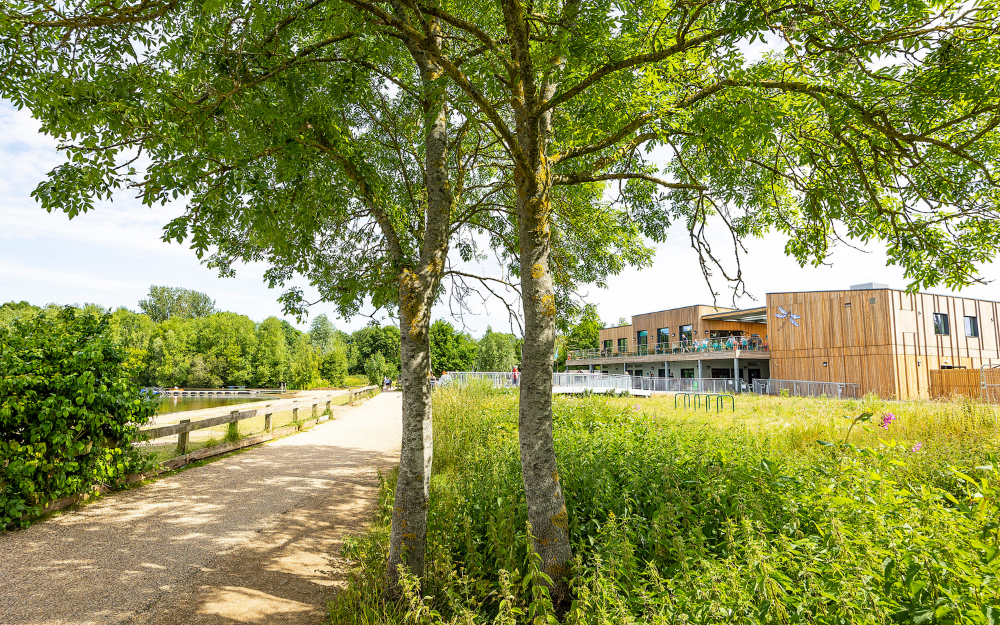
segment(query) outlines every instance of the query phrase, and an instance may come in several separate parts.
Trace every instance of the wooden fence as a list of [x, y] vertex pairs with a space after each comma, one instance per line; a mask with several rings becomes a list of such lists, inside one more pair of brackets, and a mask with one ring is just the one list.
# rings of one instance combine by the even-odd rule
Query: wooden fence
[[981, 373], [979, 369], [944, 369], [944, 370], [930, 370], [930, 398], [944, 398], [956, 395], [961, 395], [976, 399], [982, 399], [982, 390]]
[[[176, 424], [149, 427], [139, 430], [141, 440], [148, 441], [176, 435], [178, 456], [165, 460], [150, 472], [130, 476], [123, 481], [130, 484], [150, 478], [170, 470], [180, 468], [192, 462], [259, 444], [303, 430], [329, 420], [333, 396], [322, 398], [304, 398], [304, 404], [295, 399], [290, 407], [269, 405], [263, 409], [245, 410], [234, 410], [227, 414], [193, 421], [185, 419]], [[238, 422], [254, 418], [263, 411], [264, 419], [264, 429], [262, 433], [221, 444], [205, 447], [189, 452], [189, 432], [228, 424], [230, 428], [230, 438], [235, 439], [238, 435]], [[43, 514], [64, 509], [108, 490], [105, 486], [96, 485], [90, 490], [50, 502], [44, 507]], [[380, 388], [376, 386], [367, 386], [349, 390], [349, 404], [353, 405], [358, 398], [373, 396]], [[273, 428], [273, 415], [278, 412], [285, 412], [290, 410], [292, 414], [292, 424], [277, 429]], [[324, 414], [318, 414], [318, 407], [325, 404]], [[300, 415], [299, 411], [304, 408], [309, 410], [308, 415]]]
[[353, 405], [355, 400], [360, 397], [370, 397], [381, 388], [377, 386], [364, 386], [354, 389], [349, 389], [349, 405]]

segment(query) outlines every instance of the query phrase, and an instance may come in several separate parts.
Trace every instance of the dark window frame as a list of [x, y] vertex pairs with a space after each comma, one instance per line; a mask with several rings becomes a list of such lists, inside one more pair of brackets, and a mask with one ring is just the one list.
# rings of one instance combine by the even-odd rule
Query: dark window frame
[[664, 328], [657, 328], [657, 343], [669, 343], [669, 326]]
[[980, 336], [978, 321], [977, 316], [970, 316], [966, 315], [964, 318], [965, 328], [965, 336], [968, 338], [979, 338]]
[[618, 351], [621, 352], [626, 352], [627, 350], [627, 339], [625, 338], [619, 338], [618, 341]]
[[933, 313], [933, 323], [935, 336], [950, 336], [950, 324], [949, 315], [946, 313]]

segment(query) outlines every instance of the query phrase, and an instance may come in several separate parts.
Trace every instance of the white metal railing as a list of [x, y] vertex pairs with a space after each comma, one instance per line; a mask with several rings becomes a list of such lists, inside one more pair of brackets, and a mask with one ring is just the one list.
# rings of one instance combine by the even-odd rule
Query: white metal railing
[[553, 387], [568, 388], [574, 390], [582, 390], [589, 389], [595, 392], [605, 392], [609, 390], [622, 391], [633, 389], [631, 376], [618, 374], [592, 373], [563, 372], [553, 374]]
[[441, 377], [437, 382], [438, 385], [443, 386], [451, 384], [466, 385], [475, 380], [485, 380], [492, 384], [494, 387], [501, 388], [514, 386], [513, 376], [512, 372], [448, 372]]
[[768, 346], [766, 340], [756, 337], [728, 337], [711, 339], [681, 339], [672, 343], [640, 344], [634, 344], [624, 350], [617, 347], [606, 349], [573, 350], [568, 353], [568, 360], [576, 360], [606, 358], [625, 358], [656, 355], [689, 354], [740, 351], [768, 351]]
[[981, 391], [981, 399], [987, 402], [996, 403], [1000, 400], [1000, 364], [993, 363], [991, 364], [985, 364], [980, 367]]
[[633, 389], [660, 392], [676, 392], [737, 393], [749, 390], [748, 385], [739, 378], [700, 378], [650, 377], [634, 376], [632, 379]]
[[[579, 391], [589, 389], [595, 392], [605, 392], [609, 390], [624, 391], [639, 387], [633, 387], [633, 376], [596, 373], [557, 372], [553, 374], [553, 386], [564, 390]], [[439, 386], [456, 385], [466, 385], [477, 380], [483, 380], [497, 388], [507, 388], [515, 386], [512, 372], [450, 372], [437, 381]]]
[[756, 379], [753, 384], [753, 392], [759, 394], [780, 395], [783, 389], [791, 396], [822, 396], [845, 399], [854, 399], [858, 398], [859, 385], [851, 383], [823, 382], [795, 380], [765, 379]]
[[[678, 392], [733, 393], [746, 392], [751, 389], [746, 382], [737, 378], [671, 378], [634, 376], [618, 374], [579, 372], [555, 372], [553, 376], [553, 387], [571, 392], [589, 389], [598, 393], [614, 390], [618, 392], [638, 390], [660, 392]], [[504, 388], [515, 386], [511, 372], [451, 372], [439, 379], [437, 384], [443, 386], [452, 384], [465, 385], [475, 380], [485, 380], [495, 387]]]

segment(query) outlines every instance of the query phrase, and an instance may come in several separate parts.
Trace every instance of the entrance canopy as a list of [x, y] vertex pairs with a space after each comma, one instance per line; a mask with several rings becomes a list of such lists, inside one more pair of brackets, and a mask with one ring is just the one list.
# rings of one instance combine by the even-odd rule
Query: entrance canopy
[[729, 311], [701, 316], [703, 321], [725, 321], [751, 323], [767, 323], [767, 307], [760, 307], [757, 308]]

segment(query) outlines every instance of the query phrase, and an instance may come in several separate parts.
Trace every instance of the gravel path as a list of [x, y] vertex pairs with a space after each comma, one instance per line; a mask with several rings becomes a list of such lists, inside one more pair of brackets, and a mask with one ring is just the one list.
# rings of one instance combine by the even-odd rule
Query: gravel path
[[0, 534], [0, 624], [235, 623], [320, 623], [330, 589], [343, 575], [335, 553], [345, 535], [361, 531], [375, 501], [377, 468], [388, 468], [397, 462], [401, 430], [401, 400], [398, 392], [380, 394], [359, 407], [336, 409], [334, 419], [310, 430], [204, 466], [190, 469], [140, 488], [116, 494], [20, 531]]

